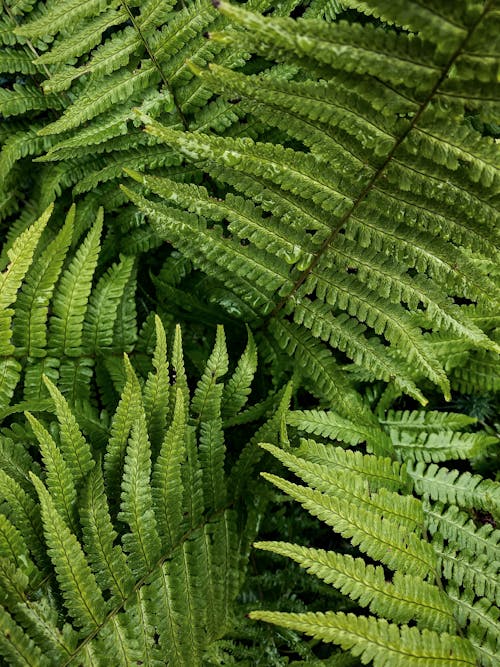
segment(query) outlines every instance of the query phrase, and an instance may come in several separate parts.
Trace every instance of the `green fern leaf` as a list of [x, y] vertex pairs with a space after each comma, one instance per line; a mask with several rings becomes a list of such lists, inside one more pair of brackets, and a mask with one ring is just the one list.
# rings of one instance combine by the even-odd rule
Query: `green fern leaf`
[[[134, 575], [140, 576], [151, 570], [153, 565], [159, 557], [160, 551], [160, 541], [157, 533], [150, 485], [151, 463], [151, 453], [144, 411], [142, 405], [138, 410], [132, 423], [130, 436], [125, 456], [119, 520], [128, 525], [130, 532], [125, 534], [122, 539], [124, 548], [127, 552], [131, 561], [134, 565]], [[132, 379], [132, 385], [136, 393], [140, 391], [137, 380], [134, 376], [131, 366], [127, 363], [127, 373]]]
[[46, 483], [52, 497], [50, 502], [58, 513], [59, 520], [64, 521], [67, 527], [74, 530], [76, 525], [76, 504], [77, 494], [71, 467], [67, 463], [53, 438], [39, 420], [34, 417], [29, 413], [25, 414], [38, 441], [43, 461], [47, 471]]
[[96, 267], [99, 249], [99, 241], [102, 228], [102, 210], [95, 225], [77, 252], [69, 266], [61, 277], [60, 287], [55, 296], [53, 304], [54, 315], [51, 321], [51, 337], [53, 349], [56, 353], [74, 356], [81, 352], [83, 324], [88, 298], [90, 294], [93, 275]]
[[434, 464], [427, 466], [422, 462], [415, 465], [408, 465], [408, 472], [414, 483], [416, 491], [436, 501], [456, 504], [460, 507], [472, 507], [492, 511], [498, 515], [500, 504], [500, 485], [496, 482], [465, 472], [461, 474], [458, 470], [449, 470], [445, 468], [439, 468]]
[[76, 537], [71, 532], [59, 514], [49, 493], [40, 480], [32, 474], [31, 478], [39, 496], [45, 535], [49, 550], [63, 595], [65, 604], [76, 624], [85, 632], [93, 631], [99, 628], [104, 620], [106, 612], [106, 605]]
[[437, 586], [425, 583], [416, 577], [396, 573], [391, 583], [386, 582], [383, 567], [367, 565], [363, 559], [355, 559], [350, 556], [279, 542], [257, 543], [253, 546], [293, 559], [310, 573], [319, 577], [327, 583], [339, 588], [343, 594], [348, 595], [362, 606], [367, 606], [374, 613], [398, 623], [406, 623], [416, 619], [419, 629], [426, 628], [441, 632], [451, 632], [455, 630], [454, 606], [447, 597]]
[[121, 262], [110, 267], [106, 273], [100, 280], [90, 296], [83, 326], [82, 335], [86, 347], [92, 355], [113, 347], [114, 339], [114, 327], [117, 317], [117, 312], [132, 274], [133, 264], [133, 258], [123, 258]]
[[21, 628], [7, 611], [2, 607], [0, 607], [0, 626], [3, 630], [0, 634], [0, 642], [2, 649], [2, 653], [13, 667], [24, 667], [28, 666], [33, 667], [45, 667], [51, 664], [49, 659], [34, 642], [30, 636]]
[[251, 618], [278, 624], [282, 626], [301, 631], [325, 641], [340, 644], [344, 650], [350, 650], [366, 663], [373, 660], [374, 667], [416, 667], [426, 663], [442, 667], [470, 667], [476, 665], [476, 657], [471, 645], [465, 640], [451, 636], [445, 633], [441, 634], [428, 630], [419, 630], [405, 626], [401, 628], [384, 620], [336, 612], [298, 614], [279, 612], [251, 612]]
[[172, 421], [166, 434], [153, 469], [152, 480], [152, 493], [158, 529], [165, 550], [171, 549], [181, 536], [183, 487], [181, 473], [181, 466], [186, 456], [185, 447], [186, 412], [182, 390], [178, 387]]
[[257, 367], [257, 349], [251, 332], [248, 329], [248, 342], [235, 370], [231, 377], [227, 382], [224, 387], [222, 395], [222, 415], [224, 419], [232, 417], [239, 413], [246, 404], [250, 390], [250, 386], [255, 374]]
[[74, 225], [75, 209], [73, 206], [68, 213], [65, 223], [58, 235], [48, 246], [38, 261], [33, 265], [27, 275], [16, 303], [16, 317], [14, 321], [14, 340], [17, 348], [30, 357], [41, 357], [45, 355], [47, 344], [47, 336], [46, 325], [50, 303], [55, 289], [55, 285], [61, 271], [65, 257], [70, 245]]
[[223, 329], [219, 325], [213, 351], [207, 362], [206, 368], [198, 385], [193, 396], [192, 407], [194, 413], [199, 415], [199, 420], [202, 422], [217, 419], [220, 415], [223, 387], [221, 384], [217, 384], [217, 380], [225, 375], [228, 370], [228, 357]]
[[10, 263], [0, 277], [0, 404], [3, 408], [8, 405], [12, 396], [20, 375], [20, 363], [11, 356], [14, 348], [11, 342], [11, 328], [12, 318], [14, 311], [10, 307], [15, 301], [21, 283], [32, 261], [35, 250], [43, 230], [52, 212], [51, 206], [35, 224], [18, 237], [11, 249], [7, 252]]
[[75, 488], [78, 488], [81, 483], [86, 477], [94, 465], [91, 450], [80, 430], [77, 422], [67, 402], [57, 388], [48, 378], [43, 378], [54, 403], [60, 427], [59, 435], [60, 441], [60, 450], [71, 472]]
[[153, 451], [158, 451], [166, 425], [169, 408], [169, 397], [167, 387], [169, 383], [169, 368], [166, 355], [167, 353], [166, 334], [161, 321], [156, 315], [155, 320], [156, 346], [153, 358], [153, 365], [155, 373], [149, 373], [143, 390], [144, 400], [144, 404], [148, 426], [148, 432], [152, 445]]
[[96, 464], [91, 472], [84, 490], [81, 517], [84, 542], [90, 563], [98, 584], [101, 590], [109, 590], [112, 596], [111, 601], [125, 601], [131, 592], [134, 582], [133, 576], [120, 546], [114, 544], [117, 534], [111, 522], [105, 494], [104, 483], [100, 466]]

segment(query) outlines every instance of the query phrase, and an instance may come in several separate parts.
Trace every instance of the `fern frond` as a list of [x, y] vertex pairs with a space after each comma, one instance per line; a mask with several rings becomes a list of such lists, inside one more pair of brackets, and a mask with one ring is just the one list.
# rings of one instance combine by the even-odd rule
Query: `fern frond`
[[19, 626], [9, 613], [2, 607], [0, 607], [0, 621], [2, 629], [2, 633], [0, 633], [0, 641], [2, 649], [2, 653], [13, 667], [24, 667], [28, 666], [32, 667], [50, 665], [49, 659], [34, 642], [30, 636]]
[[470, 644], [463, 639], [450, 636], [446, 633], [441, 634], [425, 629], [421, 631], [407, 626], [401, 628], [384, 620], [336, 612], [298, 614], [279, 612], [258, 612], [251, 612], [251, 618], [269, 622], [304, 632], [328, 642], [340, 644], [345, 650], [349, 649], [366, 663], [373, 660], [374, 667], [398, 667], [404, 664], [410, 667], [417, 667], [424, 662], [442, 667], [467, 667], [476, 665], [475, 654]]
[[46, 483], [51, 495], [51, 503], [57, 512], [60, 521], [64, 521], [67, 527], [75, 530], [76, 522], [76, 505], [77, 493], [71, 467], [66, 461], [53, 438], [44, 426], [34, 417], [29, 413], [25, 414], [38, 441], [43, 461], [47, 472]]
[[59, 443], [61, 452], [70, 469], [75, 488], [78, 488], [81, 483], [87, 476], [94, 464], [90, 447], [81, 432], [78, 424], [67, 402], [57, 388], [48, 378], [44, 378], [45, 383], [54, 402], [56, 413], [60, 427], [59, 434]]
[[355, 559], [351, 556], [280, 542], [257, 543], [253, 546], [293, 559], [310, 573], [341, 590], [343, 594], [348, 595], [362, 606], [367, 607], [374, 613], [398, 623], [407, 623], [412, 620], [416, 620], [420, 629], [426, 628], [441, 632], [453, 632], [455, 628], [454, 605], [437, 586], [425, 583], [416, 577], [396, 573], [392, 582], [386, 582], [383, 567], [367, 565], [363, 559]]
[[[432, 661], [439, 665], [464, 660], [463, 664], [494, 665], [498, 651], [498, 532], [490, 524], [478, 525], [471, 517], [482, 509], [496, 516], [495, 492], [498, 483], [474, 475], [428, 466], [429, 480], [423, 483], [425, 468], [423, 463], [411, 464], [404, 449], [399, 453], [405, 464], [323, 443], [302, 440], [299, 447], [283, 449], [272, 445], [261, 445], [307, 485], [301, 486], [272, 474], [263, 473], [264, 477], [353, 544], [359, 551], [368, 555], [369, 561], [346, 553], [342, 543], [333, 551], [283, 542], [257, 542], [257, 547], [295, 560], [301, 566], [372, 612], [370, 617], [352, 615], [352, 622], [341, 612], [312, 613], [252, 612], [251, 617], [298, 630], [319, 639], [335, 643], [375, 664], [406, 664]], [[418, 441], [420, 435], [439, 436], [438, 424], [448, 424], [456, 431], [444, 430], [444, 434], [459, 435], [458, 429], [471, 423], [465, 416], [431, 413], [427, 419], [414, 413], [391, 413], [387, 423], [401, 425], [399, 433]], [[310, 414], [313, 418], [312, 429], [329, 429], [328, 420], [318, 411], [293, 413], [298, 424]], [[337, 419], [332, 437], [339, 439], [352, 437], [352, 427]], [[367, 628], [387, 628], [373, 639], [374, 647], [364, 655]], [[347, 644], [336, 624], [340, 616], [347, 630], [357, 629]], [[449, 647], [449, 655], [435, 655], [435, 662], [425, 650], [437, 651], [445, 642]], [[411, 657], [407, 657], [406, 633], [416, 631]], [[445, 480], [452, 490], [455, 479], [457, 488], [446, 494], [442, 488]], [[391, 650], [383, 634], [391, 632]], [[431, 632], [428, 644], [422, 645], [427, 632]], [[429, 498], [439, 497], [440, 502], [431, 503]], [[385, 649], [376, 655], [382, 645]]]
[[[141, 576], [150, 570], [160, 555], [160, 543], [156, 528], [150, 484], [151, 464], [151, 454], [144, 410], [141, 405], [134, 416], [124, 462], [120, 512], [117, 518], [130, 528], [130, 532], [123, 535], [123, 545], [134, 565], [134, 575]], [[134, 394], [140, 391], [137, 379], [130, 364], [126, 362], [126, 369]]]
[[102, 227], [102, 211], [93, 228], [75, 255], [73, 259], [61, 278], [60, 288], [55, 296], [53, 305], [54, 315], [51, 321], [51, 338], [53, 348], [60, 353], [70, 356], [75, 356], [81, 351], [83, 323], [93, 276], [97, 263]]
[[414, 465], [408, 464], [408, 472], [414, 483], [417, 492], [428, 497], [433, 500], [448, 503], [452, 503], [464, 508], [473, 507], [493, 512], [498, 515], [500, 504], [500, 484], [491, 480], [467, 472], [461, 473], [457, 470], [449, 470], [432, 464], [428, 466], [421, 462]]
[[[269, 128], [276, 127], [289, 138], [280, 144], [251, 138], [232, 138], [182, 130], [142, 113], [146, 131], [216, 179], [233, 187], [240, 195], [213, 196], [209, 189], [129, 172], [149, 193], [167, 200], [168, 207], [130, 192], [126, 193], [149, 216], [160, 236], [176, 245], [210, 276], [219, 275], [222, 266], [226, 283], [236, 292], [236, 278], [247, 277], [257, 284], [271, 281], [270, 266], [276, 274], [274, 302], [264, 326], [274, 327], [288, 317], [333, 348], [338, 348], [375, 376], [424, 401], [409, 367], [431, 379], [450, 398], [450, 384], [442, 361], [421, 330], [451, 331], [474, 346], [498, 351], [498, 344], [470, 319], [458, 304], [464, 298], [496, 308], [498, 293], [493, 276], [478, 266], [469, 249], [492, 258], [497, 254], [492, 221], [496, 214], [494, 200], [499, 177], [494, 144], [463, 121], [465, 101], [450, 99], [463, 84], [471, 101], [482, 96], [483, 79], [494, 85], [491, 66], [473, 72], [471, 44], [478, 48], [483, 34], [488, 34], [493, 9], [488, 5], [480, 14], [459, 16], [464, 28], [448, 30], [447, 12], [435, 13], [433, 8], [412, 7], [420, 35], [390, 29], [389, 25], [401, 25], [402, 4], [379, 13], [386, 24], [312, 21], [260, 16], [223, 2], [218, 5], [221, 13], [244, 28], [213, 34], [215, 44], [237, 43], [266, 57], [302, 69], [301, 77], [273, 75], [271, 71], [255, 75], [240, 74], [215, 64], [206, 72], [193, 65], [202, 83], [227, 99], [236, 96], [239, 107]], [[229, 254], [229, 242], [218, 256], [218, 267], [207, 260], [205, 239], [196, 240], [192, 230], [206, 227], [201, 217], [208, 216], [244, 245], [238, 265]], [[251, 273], [241, 267], [263, 249], [273, 251], [273, 259], [260, 255]], [[452, 130], [442, 107], [453, 107], [457, 125]], [[360, 3], [357, 10], [379, 16], [369, 3]], [[278, 266], [276, 257], [284, 258], [293, 270]], [[382, 336], [397, 353], [388, 355]], [[178, 225], [180, 220], [187, 227], [181, 240]]]
[[36, 266], [36, 273], [32, 265], [17, 300], [16, 317], [14, 321], [14, 339], [19, 350], [25, 352], [26, 356], [35, 357], [43, 356], [47, 343], [46, 323], [48, 315], [49, 305], [71, 241], [73, 231], [75, 211], [74, 207], [69, 211], [64, 225], [55, 239], [48, 245]]
[[[314, 463], [332, 465], [339, 469], [343, 469], [361, 475], [368, 480], [370, 489], [376, 490], [383, 488], [393, 491], [406, 490], [410, 487], [411, 482], [404, 466], [400, 463], [390, 458], [374, 457], [370, 455], [365, 455], [358, 451], [347, 452], [341, 447], [334, 447], [329, 444], [318, 443], [313, 440], [303, 440], [297, 450], [297, 455], [306, 460]], [[345, 437], [349, 436], [348, 429]]]
[[300, 502], [310, 512], [338, 531], [345, 537], [351, 539], [355, 545], [375, 559], [394, 569], [404, 567], [403, 563], [411, 562], [412, 572], [424, 576], [436, 568], [436, 559], [429, 545], [417, 538], [412, 531], [403, 531], [403, 523], [383, 518], [376, 510], [365, 509], [358, 506], [346, 507], [344, 502], [338, 498], [285, 481], [274, 475], [263, 473], [264, 478], [270, 481], [283, 491]]
[[245, 405], [251, 390], [250, 386], [255, 374], [257, 367], [257, 348], [250, 330], [248, 330], [248, 341], [244, 351], [239, 360], [234, 372], [225, 385], [221, 400], [221, 410], [223, 419], [228, 419], [241, 411]]
[[11, 342], [12, 332], [11, 328], [14, 311], [11, 307], [16, 300], [18, 290], [25, 275], [30, 265], [37, 245], [43, 230], [47, 223], [52, 211], [51, 206], [36, 223], [17, 238], [11, 249], [7, 253], [10, 263], [0, 277], [0, 404], [3, 408], [8, 405], [20, 376], [21, 367], [18, 361], [11, 356], [14, 348]]
[[129, 257], [124, 257], [121, 262], [110, 267], [92, 292], [88, 302], [88, 308], [83, 325], [82, 338], [85, 342], [85, 346], [92, 355], [112, 347], [114, 340], [113, 332], [119, 306], [127, 285], [131, 278], [133, 266], [133, 259]]
[[171, 548], [179, 539], [181, 535], [183, 486], [181, 474], [181, 466], [186, 456], [185, 447], [186, 410], [182, 391], [178, 387], [175, 401], [172, 420], [163, 442], [157, 459], [153, 468], [152, 481], [152, 492], [158, 528], [165, 549]]
[[78, 627], [87, 632], [97, 629], [104, 620], [106, 612], [106, 605], [81, 548], [75, 536], [69, 529], [59, 514], [53, 502], [50, 494], [38, 478], [32, 476], [31, 478], [39, 496], [43, 521], [45, 537], [63, 595], [65, 604]]
[[199, 415], [200, 422], [215, 420], [220, 416], [221, 404], [223, 387], [216, 381], [228, 372], [228, 357], [224, 334], [222, 327], [218, 327], [216, 339], [213, 351], [207, 362], [205, 371], [196, 389], [193, 397], [192, 408], [195, 413]]
[[101, 590], [109, 590], [112, 596], [111, 601], [125, 601], [131, 592], [134, 580], [121, 546], [114, 544], [117, 534], [111, 522], [105, 492], [103, 476], [99, 465], [94, 465], [84, 490], [83, 503], [81, 511], [81, 519], [84, 542], [89, 561]]
[[167, 350], [166, 335], [161, 321], [157, 315], [155, 321], [156, 345], [155, 352], [153, 358], [153, 365], [155, 373], [149, 373], [143, 392], [144, 398], [144, 404], [148, 426], [148, 431], [153, 449], [157, 451], [159, 447], [165, 427], [169, 410], [169, 398], [168, 394], [169, 374], [169, 365], [167, 359]]
[[500, 561], [500, 532], [487, 523], [477, 527], [468, 514], [460, 510], [454, 504], [448, 507], [441, 503], [424, 502], [424, 509], [427, 528], [432, 535], [438, 534], [451, 545], [462, 548], [473, 554], [479, 555], [485, 553], [493, 561]]
[[287, 423], [306, 433], [323, 436], [333, 440], [337, 438], [348, 445], [356, 445], [362, 442], [366, 441], [372, 450], [382, 451], [385, 449], [390, 452], [391, 445], [384, 433], [373, 424], [368, 424], [361, 422], [355, 423], [341, 417], [334, 412], [324, 412], [317, 410], [310, 410], [306, 411], [292, 411], [287, 417]]

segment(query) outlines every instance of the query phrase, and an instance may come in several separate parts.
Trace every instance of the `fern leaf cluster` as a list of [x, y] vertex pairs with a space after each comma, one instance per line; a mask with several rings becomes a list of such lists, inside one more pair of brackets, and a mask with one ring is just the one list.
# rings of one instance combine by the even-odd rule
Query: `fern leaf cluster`
[[[350, 542], [355, 549], [348, 553], [283, 542], [259, 542], [254, 546], [294, 560], [304, 569], [340, 591], [372, 615], [357, 615], [340, 611], [291, 613], [270, 611], [253, 611], [251, 617], [303, 632], [318, 639], [336, 644], [375, 665], [496, 665], [499, 656], [498, 611], [498, 530], [489, 524], [479, 525], [471, 514], [481, 507], [497, 521], [500, 507], [500, 488], [497, 482], [431, 464], [411, 463], [414, 452], [407, 449], [391, 431], [399, 461], [344, 448], [353, 442], [350, 428], [334, 421], [329, 414], [291, 412], [289, 422], [302, 431], [328, 433], [344, 445], [339, 446], [329, 441], [302, 440], [298, 448], [284, 449], [268, 444], [262, 445], [302, 481], [303, 486], [273, 474], [263, 473], [265, 478]], [[463, 422], [464, 416], [421, 413], [393, 415], [389, 417], [399, 428], [417, 431], [435, 428], [438, 421], [456, 425]], [[461, 452], [455, 451], [446, 458], [458, 458]], [[323, 425], [311, 427], [312, 418]], [[443, 451], [433, 457], [442, 461]]]
[[[73, 206], [60, 230], [46, 229], [51, 211], [50, 207], [41, 218], [18, 237], [6, 254], [7, 265], [2, 274], [2, 336], [0, 396], [0, 414], [4, 417], [35, 401], [42, 402], [49, 397], [42, 379], [43, 375], [58, 383], [59, 388], [72, 404], [85, 403], [91, 407], [91, 381], [96, 370], [102, 374], [106, 365], [132, 349], [137, 337], [134, 308], [135, 274], [134, 258], [123, 256], [96, 280], [103, 221], [101, 212], [81, 242], [75, 235], [75, 210]], [[127, 301], [133, 307], [129, 315], [122, 308]]]
[[[245, 404], [256, 367], [252, 339], [225, 386], [220, 380], [228, 371], [228, 357], [223, 330], [219, 328], [213, 352], [191, 398], [184, 371], [180, 329], [175, 332], [170, 362], [167, 357], [165, 330], [157, 317], [153, 369], [143, 382], [125, 356], [125, 383], [104, 448], [97, 448], [84, 436], [66, 398], [47, 377], [43, 376], [57, 421], [57, 433], [42, 416], [25, 413], [32, 430], [26, 456], [34, 455], [31, 465], [15, 454], [17, 474], [8, 466], [2, 470], [1, 559], [2, 598], [2, 627], [0, 651], [9, 664], [104, 664], [112, 654], [114, 664], [201, 665], [206, 650], [231, 628], [234, 601], [241, 584], [254, 521], [237, 516], [234, 506], [237, 497], [227, 493], [226, 446], [221, 414], [234, 417]], [[35, 465], [37, 448], [41, 458], [41, 468]]]
[[[399, 389], [423, 400], [414, 378], [426, 376], [450, 395], [443, 360], [421, 329], [459, 336], [462, 346], [498, 351], [498, 346], [469, 316], [475, 311], [460, 306], [464, 299], [495, 312], [498, 290], [479, 260], [495, 261], [496, 208], [498, 165], [492, 140], [481, 136], [464, 117], [473, 110], [479, 120], [491, 120], [496, 103], [480, 104], [486, 84], [496, 88], [494, 63], [473, 71], [471, 63], [482, 62], [483, 40], [496, 29], [495, 4], [464, 6], [454, 22], [436, 14], [427, 26], [423, 19], [433, 11], [413, 3], [407, 18], [401, 2], [385, 9], [380, 18], [405, 30], [339, 22], [331, 25], [315, 21], [265, 18], [222, 3], [221, 11], [246, 29], [236, 37], [247, 48], [300, 69], [301, 76], [244, 75], [214, 64], [208, 73], [197, 70], [203, 82], [225, 97], [233, 98], [261, 122], [286, 133], [285, 143], [254, 141], [251, 137], [219, 138], [199, 131], [186, 133], [143, 115], [147, 132], [232, 189], [221, 201], [202, 186], [180, 184], [168, 179], [128, 172], [161, 200], [148, 200], [129, 191], [129, 196], [149, 216], [158, 234], [175, 244], [209, 275], [217, 275], [265, 319], [294, 323], [384, 381], [393, 381]], [[457, 129], [452, 137], [443, 131], [452, 115]]]
[[229, 4], [223, 0], [0, 0], [0, 664], [10, 665], [196, 665], [382, 667], [495, 667], [500, 663], [499, 442], [498, 138], [500, 6], [498, 0], [248, 0]]

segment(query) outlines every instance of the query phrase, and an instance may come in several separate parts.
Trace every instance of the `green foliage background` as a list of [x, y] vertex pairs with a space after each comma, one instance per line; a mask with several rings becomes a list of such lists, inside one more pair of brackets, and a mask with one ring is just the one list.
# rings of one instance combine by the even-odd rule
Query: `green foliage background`
[[335, 665], [495, 667], [500, 661], [498, 392], [499, 388], [498, 185], [500, 5], [496, 0], [448, 2], [390, 0], [251, 0], [239, 3], [156, 0], [2, 0], [0, 20], [0, 659], [7, 665], [107, 665], [112, 655], [116, 665]]

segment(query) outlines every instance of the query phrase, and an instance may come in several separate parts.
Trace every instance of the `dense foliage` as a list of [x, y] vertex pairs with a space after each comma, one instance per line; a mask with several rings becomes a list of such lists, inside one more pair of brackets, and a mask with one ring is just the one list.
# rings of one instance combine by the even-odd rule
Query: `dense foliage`
[[200, 665], [270, 665], [493, 667], [500, 663], [500, 512], [498, 394], [500, 388], [498, 255], [500, 8], [498, 0], [252, 0], [231, 4], [215, 0], [0, 0], [0, 665], [109, 665]]

